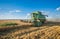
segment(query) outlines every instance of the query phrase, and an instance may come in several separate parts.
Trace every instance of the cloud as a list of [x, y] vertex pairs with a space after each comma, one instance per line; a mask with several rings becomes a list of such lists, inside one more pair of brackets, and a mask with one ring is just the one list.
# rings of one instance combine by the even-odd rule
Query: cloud
[[16, 12], [17, 13], [22, 11], [20, 10], [13, 10], [9, 11], [9, 13], [12, 13]]
[[15, 10], [15, 12], [21, 12], [21, 10]]
[[60, 7], [59, 7], [55, 9], [58, 11], [60, 11]]
[[22, 11], [20, 10], [10, 10], [6, 12], [2, 12], [2, 14], [0, 14], [0, 19], [20, 19], [21, 17], [17, 14], [14, 13], [18, 13]]
[[20, 17], [18, 16], [13, 15], [9, 13], [8, 14], [4, 14], [0, 15], [0, 19], [20, 19]]
[[27, 16], [30, 16], [30, 13], [27, 13]]
[[15, 16], [10, 13], [4, 13], [6, 14], [1, 14], [0, 17], [0, 19], [7, 19], [14, 18], [12, 17]]
[[11, 13], [6, 12], [8, 13], [3, 14], [5, 13], [1, 14], [0, 15], [0, 19], [20, 19], [20, 18], [18, 15]]

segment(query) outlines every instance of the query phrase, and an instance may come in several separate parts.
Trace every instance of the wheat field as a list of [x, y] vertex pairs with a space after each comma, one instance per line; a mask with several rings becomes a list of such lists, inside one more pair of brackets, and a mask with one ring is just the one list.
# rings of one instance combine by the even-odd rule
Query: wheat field
[[[14, 20], [12, 22], [15, 22], [19, 24], [19, 26], [17, 25], [19, 27], [12, 28], [12, 27], [9, 29], [7, 28], [7, 29], [6, 28], [5, 29], [1, 27], [1, 30], [0, 30], [0, 39], [60, 39], [60, 22], [48, 22], [39, 27], [35, 27], [33, 25], [31, 25], [31, 23], [25, 23], [25, 22], [22, 22], [20, 20]], [[2, 21], [0, 21], [0, 23], [4, 23], [4, 22], [7, 22], [6, 20], [4, 21], [2, 20]], [[8, 20], [8, 22], [11, 22], [11, 20]], [[3, 29], [4, 29], [4, 30]], [[6, 30], [5, 29], [6, 29]]]

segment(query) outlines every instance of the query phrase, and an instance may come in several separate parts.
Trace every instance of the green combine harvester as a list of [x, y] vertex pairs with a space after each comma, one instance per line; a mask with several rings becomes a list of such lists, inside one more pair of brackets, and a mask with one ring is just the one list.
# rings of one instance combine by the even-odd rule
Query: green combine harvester
[[31, 14], [31, 18], [34, 26], [40, 26], [45, 23], [46, 19], [46, 17], [44, 17], [48, 15], [44, 15], [43, 16], [42, 12], [36, 11], [38, 12], [34, 12]]

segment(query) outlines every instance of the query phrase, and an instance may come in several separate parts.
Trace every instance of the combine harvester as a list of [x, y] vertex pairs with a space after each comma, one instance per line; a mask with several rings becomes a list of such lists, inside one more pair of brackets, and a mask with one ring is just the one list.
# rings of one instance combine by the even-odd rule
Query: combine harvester
[[[37, 27], [43, 25], [46, 21], [46, 17], [44, 17], [48, 15], [43, 15], [42, 12], [36, 11], [38, 12], [35, 12], [31, 13], [31, 18], [30, 22], [32, 22], [34, 27], [35, 25]], [[17, 24], [15, 27], [13, 23], [12, 26], [4, 27], [0, 28], [0, 33], [1, 31], [12, 30], [17, 28], [21, 28], [20, 24], [19, 27]], [[28, 21], [20, 20], [23, 22], [20, 22], [24, 25], [22, 26], [27, 26], [25, 25], [31, 26], [29, 25], [27, 25], [31, 23], [27, 23], [29, 20]], [[8, 24], [6, 25], [10, 25], [12, 24]]]
[[45, 16], [49, 17], [47, 15], [43, 15], [42, 12], [36, 11], [38, 12], [33, 12], [31, 15], [31, 20], [33, 24], [33, 25], [37, 27], [38, 26], [40, 26], [46, 22], [46, 17]]

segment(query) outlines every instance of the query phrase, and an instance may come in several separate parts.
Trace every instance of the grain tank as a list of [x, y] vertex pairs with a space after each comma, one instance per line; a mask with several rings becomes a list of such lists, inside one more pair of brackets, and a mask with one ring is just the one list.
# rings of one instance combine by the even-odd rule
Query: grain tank
[[47, 15], [43, 15], [42, 12], [36, 11], [38, 12], [34, 12], [31, 14], [31, 18], [34, 26], [40, 26], [46, 21], [46, 17], [45, 16]]

